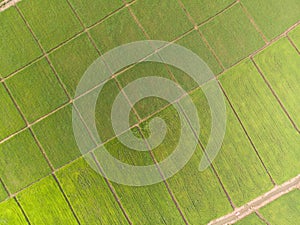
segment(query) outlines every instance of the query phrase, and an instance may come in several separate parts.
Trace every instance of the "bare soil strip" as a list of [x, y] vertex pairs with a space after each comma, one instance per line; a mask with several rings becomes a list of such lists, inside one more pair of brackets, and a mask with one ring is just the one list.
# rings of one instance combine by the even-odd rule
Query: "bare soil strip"
[[246, 204], [240, 207], [235, 209], [233, 212], [215, 220], [211, 221], [208, 225], [225, 225], [233, 224], [239, 220], [253, 213], [254, 213], [261, 208], [273, 201], [290, 192], [295, 189], [300, 188], [300, 173], [297, 177], [293, 178], [290, 180], [281, 185], [277, 186], [268, 192]]

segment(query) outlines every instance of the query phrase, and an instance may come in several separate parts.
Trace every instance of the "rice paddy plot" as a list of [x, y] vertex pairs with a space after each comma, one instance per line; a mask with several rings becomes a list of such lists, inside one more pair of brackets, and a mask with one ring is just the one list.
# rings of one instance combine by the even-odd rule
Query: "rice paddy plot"
[[146, 38], [143, 33], [130, 14], [130, 13], [126, 7], [114, 15], [108, 18], [101, 23], [97, 25], [90, 30], [90, 33], [96, 44], [99, 50], [104, 53], [110, 50], [123, 44], [126, 44], [134, 41], [145, 40]]
[[300, 149], [300, 144], [299, 135], [292, 125], [270, 90], [251, 61], [246, 60], [241, 63], [221, 76], [220, 80], [232, 104], [243, 123], [249, 135], [257, 149], [262, 159], [271, 175], [278, 185], [298, 175], [300, 170], [299, 153], [296, 149]]
[[7, 187], [9, 192], [14, 193], [34, 182], [49, 174], [50, 173], [50, 169], [39, 148], [31, 134], [27, 129], [9, 140], [5, 142], [0, 145], [0, 176]]
[[231, 66], [247, 56], [264, 45], [264, 41], [260, 35], [244, 13], [240, 5], [237, 4], [223, 13], [217, 16], [210, 21], [199, 28], [223, 64], [226, 69]]
[[34, 184], [25, 190], [21, 192], [17, 195], [17, 199], [24, 210], [25, 210], [29, 220], [33, 224], [60, 224], [73, 225], [78, 224], [71, 210], [58, 186], [58, 185], [52, 176], [49, 176]]
[[9, 95], [6, 91], [3, 85], [1, 83], [0, 88], [0, 99], [1, 97], [0, 106], [0, 140], [2, 140], [8, 136], [25, 127], [25, 123], [22, 118], [18, 111]]
[[87, 69], [99, 56], [96, 50], [88, 38], [87, 34], [83, 34], [68, 43], [50, 54], [49, 57], [60, 78], [62, 81], [71, 97], [74, 97], [77, 85]]
[[[234, 114], [228, 102], [226, 102], [226, 107], [227, 115], [225, 136], [219, 153], [213, 163], [220, 178], [224, 186], [236, 207], [243, 205], [255, 198], [270, 190], [273, 186], [266, 170], [260, 160], [242, 128]], [[212, 122], [211, 117], [211, 112], [207, 101], [204, 94], [199, 89], [191, 94], [191, 96], [198, 110], [198, 115], [200, 119], [201, 132], [199, 138], [204, 147], [206, 146], [210, 137], [211, 127]], [[210, 88], [209, 83], [203, 88]]]
[[[0, 70], [0, 76], [5, 77], [19, 69], [32, 61], [38, 57], [42, 54], [39, 48], [30, 32], [27, 28], [25, 23], [20, 16], [17, 11], [14, 7], [12, 7], [3, 12], [0, 13]], [[19, 38], [14, 38], [17, 36]]]
[[184, 6], [193, 19], [197, 24], [200, 24], [206, 21], [214, 16], [221, 11], [236, 1], [232, 0], [217, 0], [213, 1], [207, 0], [182, 0]]
[[299, 70], [300, 64], [300, 57], [298, 53], [286, 38], [285, 38], [278, 41], [274, 44], [266, 49], [255, 57], [254, 59], [257, 64], [275, 92], [291, 116], [291, 117], [298, 127], [300, 127], [300, 114], [299, 116], [300, 106], [299, 104], [300, 100], [300, 96], [298, 93], [300, 89], [300, 74]]
[[83, 22], [86, 27], [90, 26], [96, 23], [104, 18], [108, 15], [112, 13], [119, 8], [122, 7], [123, 3], [122, 0], [101, 1], [95, 0], [82, 1], [80, 0], [70, 0], [71, 5], [73, 6], [76, 12]]
[[[72, 123], [72, 105], [68, 105], [43, 120], [39, 123], [35, 124], [32, 128], [35, 134], [41, 145], [46, 153], [54, 168], [59, 168], [82, 155], [79, 150], [74, 137]], [[81, 139], [84, 144], [86, 151], [90, 150], [95, 147], [85, 127], [81, 127]]]
[[49, 51], [60, 44], [78, 33], [83, 30], [78, 20], [66, 1], [56, 0], [49, 1], [37, 0], [25, 0], [18, 3], [18, 7], [24, 16], [30, 27], [45, 51]]
[[275, 2], [271, 0], [259, 1], [261, 0], [241, 0], [241, 3], [244, 4], [249, 13], [253, 17], [255, 22], [268, 39], [270, 40], [282, 33], [294, 24], [299, 21], [299, 16], [300, 6], [298, 0], [279, 0]]
[[68, 101], [68, 98], [60, 84], [58, 80], [55, 76], [49, 65], [45, 59], [42, 59], [29, 67], [21, 71], [14, 76], [9, 78], [5, 81], [12, 95], [16, 101], [28, 122], [31, 123], [54, 110]]
[[184, 11], [176, 1], [168, 2], [162, 2], [158, 0], [146, 0], [142, 1], [138, 1], [130, 6], [133, 12], [137, 19], [143, 27], [152, 40], [158, 40], [171, 41], [178, 37], [182, 35], [193, 28], [193, 24], [189, 21], [187, 16]]

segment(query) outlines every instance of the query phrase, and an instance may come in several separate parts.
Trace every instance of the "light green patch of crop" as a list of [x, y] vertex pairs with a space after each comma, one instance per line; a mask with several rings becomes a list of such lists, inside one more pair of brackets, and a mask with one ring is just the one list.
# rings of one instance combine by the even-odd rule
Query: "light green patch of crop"
[[113, 196], [103, 177], [92, 169], [83, 158], [81, 158], [68, 165], [57, 173], [57, 176], [75, 212], [78, 217], [81, 224], [91, 225], [104, 224], [125, 224], [126, 220], [121, 210]]
[[215, 1], [207, 0], [182, 0], [183, 3], [185, 7], [191, 16], [195, 21], [198, 25], [199, 24], [216, 15], [216, 14], [224, 9], [232, 3], [235, 1], [233, 0], [213, 0]]
[[5, 142], [0, 145], [0, 176], [3, 180], [11, 194], [18, 191], [33, 182], [43, 177], [49, 173], [50, 169], [47, 164], [41, 152], [29, 131], [25, 131]]
[[52, 176], [49, 176], [34, 184], [23, 191], [16, 196], [20, 204], [25, 211], [28, 218], [32, 224], [65, 224], [67, 225], [72, 224], [77, 224], [76, 220], [64, 197], [57, 184]]
[[147, 0], [142, 1], [138, 1], [131, 6], [132, 10], [151, 39], [158, 40], [171, 41], [183, 34], [187, 31], [193, 28], [193, 24], [189, 21], [183, 10], [180, 6], [176, 1], [171, 1]]
[[281, 39], [271, 46], [266, 49], [254, 58], [262, 72], [285, 107], [299, 128], [300, 126], [300, 113], [299, 115], [300, 107], [300, 97], [299, 93], [300, 87], [300, 74], [299, 70], [300, 66], [300, 58], [298, 53], [292, 46], [287, 39]]
[[67, 90], [73, 98], [75, 94], [76, 88], [80, 80], [84, 73], [87, 69], [98, 56], [97, 52], [88, 38], [86, 34], [83, 34], [55, 51], [51, 53], [49, 57], [59, 76], [63, 82]]
[[250, 54], [264, 45], [263, 39], [252, 24], [244, 13], [240, 5], [236, 5], [215, 18], [201, 27], [200, 28], [206, 38], [218, 56], [225, 67], [227, 68], [231, 66], [235, 63], [246, 57]]
[[300, 5], [298, 0], [279, 0], [275, 1], [271, 0], [263, 0], [265, 1], [257, 0], [241, 0], [242, 4], [244, 4], [251, 15], [254, 18], [255, 22], [266, 36], [270, 40], [282, 33], [294, 24], [299, 21], [299, 17]]
[[66, 1], [56, 0], [47, 1], [41, 0], [25, 0], [18, 3], [18, 6], [35, 34], [43, 47], [47, 51], [55, 47], [73, 36], [79, 32], [83, 29], [80, 24], [78, 20], [74, 14]]
[[0, 13], [0, 69], [0, 73], [3, 78], [20, 68], [24, 66], [35, 59], [42, 54], [38, 46], [35, 42], [30, 32], [27, 28], [24, 22], [14, 7], [12, 7]]
[[6, 201], [1, 203], [0, 204], [0, 224], [4, 224], [2, 225], [9, 224], [28, 225], [28, 224], [21, 210], [18, 206], [14, 199], [10, 199]]
[[0, 138], [1, 140], [24, 127], [25, 127], [25, 122], [23, 121], [21, 116], [17, 110], [11, 99], [3, 86], [1, 84], [0, 89], [0, 100], [1, 98], [0, 105]]
[[[33, 130], [51, 162], [55, 168], [60, 167], [73, 160], [79, 157], [81, 154], [78, 148], [74, 137], [72, 123], [72, 107], [73, 106], [69, 105], [55, 113], [33, 126]], [[93, 149], [94, 145], [86, 130], [82, 129], [81, 135], [82, 134], [81, 138], [85, 143], [86, 149]]]
[[233, 224], [236, 225], [266, 225], [256, 214], [252, 214], [235, 223]]
[[263, 216], [270, 224], [275, 225], [296, 225], [299, 223], [300, 219], [300, 192], [299, 190], [295, 190], [291, 192], [270, 203], [270, 204], [259, 210], [260, 212]]
[[32, 122], [57, 108], [68, 101], [67, 95], [64, 92], [53, 72], [48, 64], [46, 60], [43, 59], [15, 75], [7, 80], [6, 79], [6, 83], [20, 108], [29, 122]]
[[299, 135], [292, 125], [277, 101], [254, 66], [250, 61], [245, 61], [227, 72], [220, 79], [223, 86], [227, 94], [233, 105], [258, 151], [264, 163], [276, 182], [279, 184], [299, 174], [300, 166], [299, 161], [300, 153], [296, 149], [300, 149]]
[[[226, 102], [227, 119], [226, 122], [226, 133], [219, 153], [213, 163], [222, 182], [233, 202], [237, 207], [241, 206], [271, 189], [273, 186], [266, 171], [260, 161], [255, 151], [238, 121], [228, 103]], [[200, 91], [195, 91], [191, 96], [198, 110], [198, 115], [200, 119], [201, 132], [200, 137], [203, 147], [207, 145], [210, 136], [211, 128], [211, 112], [204, 94]], [[209, 84], [207, 84], [205, 88], [209, 88]]]
[[70, 0], [70, 1], [76, 12], [83, 21], [84, 25], [87, 26], [94, 24], [102, 19], [114, 11], [122, 6], [122, 1], [120, 0], [101, 1], [95, 0], [88, 0], [84, 1], [78, 0]]

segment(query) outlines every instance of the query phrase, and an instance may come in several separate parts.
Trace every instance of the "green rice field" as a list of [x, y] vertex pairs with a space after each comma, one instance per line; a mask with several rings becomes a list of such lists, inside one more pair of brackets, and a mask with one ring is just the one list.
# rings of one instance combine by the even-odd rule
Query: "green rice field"
[[[300, 0], [166, 0], [22, 0], [9, 7], [0, 6], [0, 225], [118, 225], [129, 224], [146, 225], [175, 224], [298, 225], [300, 220], [300, 185], [261, 207], [244, 216], [238, 217], [231, 223], [214, 223], [217, 219], [234, 212], [240, 207], [298, 176], [300, 169]], [[143, 62], [129, 66], [115, 74], [105, 83], [96, 103], [95, 122], [96, 128], [103, 143], [99, 144], [86, 126], [81, 127], [81, 136], [86, 152], [81, 152], [74, 137], [72, 123], [72, 111], [77, 86], [86, 69], [99, 57], [110, 50], [124, 44], [142, 40], [161, 40], [178, 44], [193, 51], [210, 67], [223, 94], [226, 107], [226, 131], [219, 154], [205, 171], [199, 171], [199, 162], [206, 156], [205, 147], [209, 143], [212, 126], [212, 113], [207, 99], [202, 89], [188, 74], [172, 66], [154, 62]], [[117, 183], [102, 175], [100, 159], [105, 148], [114, 157], [127, 164], [138, 166], [156, 165], [155, 174], [164, 177], [159, 164], [173, 152], [177, 145], [183, 128], [194, 136], [194, 124], [187, 120], [182, 123], [175, 106], [181, 105], [189, 96], [196, 108], [201, 132], [194, 137], [197, 141], [196, 150], [186, 165], [173, 176], [161, 182], [145, 186], [131, 186]], [[114, 99], [121, 93], [123, 97], [129, 95], [122, 89], [132, 82], [148, 76], [155, 76], [171, 80], [187, 92], [188, 96], [183, 96], [173, 105], [159, 97], [149, 97], [141, 100], [132, 106], [129, 97], [127, 103], [132, 107], [128, 119], [131, 127], [122, 134], [115, 134], [111, 117]], [[146, 140], [151, 134], [151, 120], [156, 117], [163, 119], [167, 127], [164, 141], [153, 148]], [[144, 139], [146, 151], [135, 151], [120, 141], [119, 136], [132, 132], [136, 138]], [[90, 90], [91, 95], [83, 93], [81, 108], [86, 107], [84, 103], [94, 94], [94, 90]], [[188, 148], [193, 144], [186, 140], [183, 145]], [[87, 115], [82, 115], [82, 120], [89, 119]]]

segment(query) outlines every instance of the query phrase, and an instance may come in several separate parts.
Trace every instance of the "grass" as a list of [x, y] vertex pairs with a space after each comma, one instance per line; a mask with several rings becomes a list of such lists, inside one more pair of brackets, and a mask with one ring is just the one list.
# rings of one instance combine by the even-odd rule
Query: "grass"
[[49, 1], [37, 0], [26, 0], [19, 3], [18, 6], [26, 19], [43, 48], [47, 51], [55, 47], [64, 41], [73, 36], [79, 32], [83, 29], [79, 22], [66, 1], [56, 0]]
[[82, 157], [73, 163], [65, 167], [56, 174], [75, 212], [78, 217], [81, 224], [93, 225], [94, 224], [126, 224], [126, 219], [105, 182], [104, 178], [94, 171]]
[[[25, 190], [18, 194], [17, 198], [21, 206], [25, 210], [29, 220], [33, 224], [67, 224], [65, 225], [73, 224], [77, 224], [76, 220], [62, 194], [57, 184], [52, 176], [48, 176], [37, 183], [31, 186]], [[51, 194], [51, 198], [47, 197]]]
[[241, 2], [245, 5], [247, 9], [254, 19], [256, 23], [269, 40], [272, 39], [282, 33], [294, 24], [299, 21], [299, 14], [300, 6], [298, 0], [279, 0], [275, 2], [271, 0], [259, 1], [261, 0], [242, 0]]
[[264, 45], [263, 39], [262, 38], [250, 21], [244, 13], [240, 5], [239, 4], [234, 6], [227, 11], [200, 27], [200, 29], [216, 53], [219, 57], [225, 68], [227, 68], [239, 61]]
[[[35, 42], [30, 32], [26, 27], [25, 23], [14, 8], [10, 8], [2, 13], [1, 11], [0, 18], [0, 72], [0, 76], [5, 77], [20, 68], [24, 66], [42, 54], [38, 46]], [[14, 38], [17, 36], [19, 38]]]
[[103, 1], [92, 0], [84, 1], [85, 2], [78, 0], [70, 0], [71, 5], [75, 8], [75, 10], [78, 15], [83, 21], [84, 25], [87, 27], [92, 25], [101, 20], [114, 11], [122, 6], [123, 4], [121, 0]]
[[235, 223], [234, 225], [266, 225], [256, 214], [252, 214]]
[[[162, 2], [158, 0], [147, 0], [143, 1], [138, 1], [131, 6], [133, 12], [152, 40], [158, 40], [171, 41], [193, 28], [193, 24], [189, 21], [183, 10], [177, 2]], [[143, 10], [145, 9], [152, 9], [150, 10]]]
[[0, 128], [1, 126], [0, 133], [0, 138], [1, 140], [24, 127], [25, 127], [25, 123], [22, 118], [17, 109], [13, 103], [11, 99], [2, 84], [0, 87], [0, 96], [1, 100], [0, 105]]
[[[56, 169], [75, 159], [79, 157], [81, 153], [78, 148], [73, 134], [72, 119], [72, 105], [69, 105], [60, 110], [33, 126], [33, 130], [51, 162]], [[82, 132], [82, 136], [81, 138], [85, 141], [86, 149], [93, 149], [94, 145], [86, 130], [85, 131], [83, 127]]]
[[214, 16], [225, 8], [229, 6], [230, 4], [234, 3], [234, 0], [217, 0], [213, 1], [207, 0], [191, 0], [193, 1], [187, 0], [182, 0], [182, 2], [184, 6], [187, 10], [193, 19], [197, 24], [200, 24], [205, 21]]
[[53, 72], [45, 59], [43, 59], [23, 70], [14, 76], [5, 81], [17, 103], [24, 114], [26, 118], [30, 123], [34, 121], [52, 111], [67, 102], [68, 100], [67, 96], [64, 92]]
[[25, 218], [17, 204], [14, 199], [10, 199], [0, 203], [0, 224], [15, 224], [26, 225], [28, 224]]
[[[185, 167], [172, 177], [168, 179], [169, 187], [173, 192], [182, 210], [188, 221], [192, 224], [206, 224], [212, 219], [230, 212], [231, 208], [228, 200], [211, 168], [208, 169], [200, 173], [198, 169], [200, 160], [203, 156], [201, 148], [197, 147], [194, 154]], [[183, 131], [188, 137], [194, 137], [190, 129], [183, 120], [183, 126], [180, 125], [180, 119], [174, 108], [172, 106], [153, 116], [154, 117], [159, 117], [165, 121], [168, 128], [166, 136], [163, 142], [157, 147], [152, 150], [157, 161], [160, 162], [168, 157], [175, 149], [178, 143], [181, 128], [186, 127]], [[145, 136], [149, 136], [149, 132], [147, 128], [148, 120], [141, 125]], [[190, 139], [188, 138], [183, 141], [185, 148], [190, 148], [192, 143]], [[174, 167], [176, 164], [174, 161]]]
[[295, 225], [299, 223], [300, 217], [299, 213], [300, 209], [300, 192], [299, 190], [295, 190], [283, 196], [261, 209], [259, 211], [268, 222], [275, 225]]
[[300, 155], [297, 151], [291, 151], [291, 149], [298, 149], [300, 144], [297, 131], [293, 127], [274, 97], [251, 62], [247, 60], [225, 73], [220, 79], [225, 90], [251, 138], [267, 168], [273, 177], [276, 183], [280, 184], [289, 179], [296, 176], [299, 172], [299, 166], [298, 159]]
[[81, 78], [86, 70], [98, 56], [97, 52], [89, 40], [87, 35], [83, 34], [62, 47], [55, 51], [49, 55], [51, 61], [59, 76], [66, 87], [67, 90], [73, 98], [75, 94], [76, 88]]
[[29, 131], [24, 131], [6, 142], [0, 145], [0, 176], [7, 187], [10, 193], [14, 193], [20, 190], [25, 187], [50, 173], [50, 169], [47, 164], [41, 152]]
[[292, 46], [288, 40], [284, 38], [280, 40], [259, 54], [254, 58], [266, 78], [291, 116], [296, 125], [300, 128], [300, 117], [299, 113], [300, 107], [298, 103], [300, 102], [300, 96], [296, 93], [300, 88], [300, 77], [296, 75], [298, 73], [300, 64], [300, 58], [298, 53]]
[[[217, 157], [213, 163], [219, 175], [221, 180], [233, 202], [238, 207], [245, 204], [255, 198], [270, 190], [273, 186], [267, 174], [267, 172], [264, 168], [249, 141], [228, 103], [226, 102], [227, 113], [226, 130], [225, 137], [220, 151]], [[204, 94], [200, 91], [195, 91], [191, 96], [198, 110], [198, 114], [202, 131], [199, 137], [204, 147], [207, 145], [211, 130], [211, 113]]]

